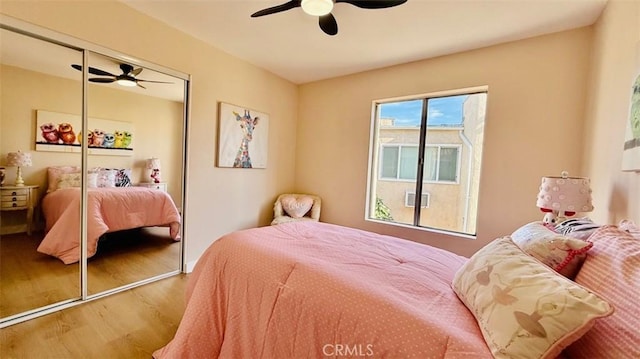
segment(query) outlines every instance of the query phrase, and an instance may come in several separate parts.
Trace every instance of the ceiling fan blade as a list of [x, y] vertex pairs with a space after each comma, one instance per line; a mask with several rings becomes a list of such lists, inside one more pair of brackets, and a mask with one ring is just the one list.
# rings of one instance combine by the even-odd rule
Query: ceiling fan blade
[[356, 6], [360, 8], [369, 9], [376, 9], [387, 8], [397, 6], [405, 3], [408, 0], [363, 0], [365, 1], [357, 0], [335, 0], [335, 3], [347, 3]]
[[252, 14], [251, 17], [258, 17], [272, 14], [280, 12], [289, 10], [301, 6], [301, 0], [292, 0], [288, 2], [283, 4], [268, 8], [258, 11]]
[[173, 84], [173, 82], [154, 81], [150, 80], [138, 79], [136, 79], [136, 82], [141, 82], [156, 83]]
[[88, 80], [91, 82], [102, 83], [111, 83], [117, 80], [114, 78], [92, 78]]
[[337, 34], [338, 30], [338, 27], [337, 22], [334, 16], [330, 13], [328, 14], [323, 16], [319, 16], [319, 25], [322, 30], [327, 34], [332, 36]]
[[138, 82], [136, 80], [136, 85], [141, 88], [145, 89], [147, 88], [143, 86]]
[[137, 68], [130, 72], [131, 75], [136, 76], [140, 74], [142, 72], [143, 68]]
[[[115, 77], [116, 75], [113, 74], [106, 71], [101, 70], [96, 68], [90, 67], [89, 66], [88, 71], [91, 74], [102, 76], [111, 76]], [[75, 69], [79, 71], [82, 71], [82, 66], [75, 64], [70, 65]]]

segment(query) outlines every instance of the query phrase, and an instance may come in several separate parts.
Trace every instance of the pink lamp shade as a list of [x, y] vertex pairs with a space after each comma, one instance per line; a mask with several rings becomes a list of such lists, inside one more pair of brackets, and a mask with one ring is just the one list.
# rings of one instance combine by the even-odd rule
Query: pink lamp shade
[[17, 171], [16, 175], [15, 186], [24, 186], [24, 181], [22, 177], [21, 167], [28, 167], [32, 166], [32, 160], [31, 153], [18, 151], [19, 152], [9, 152], [7, 156], [7, 166], [12, 167], [17, 167]]
[[567, 172], [563, 171], [561, 177], [543, 177], [541, 183], [536, 205], [544, 212], [553, 214], [550, 219], [545, 218], [545, 222], [559, 222], [565, 219], [565, 216], [572, 216], [579, 212], [589, 212], [593, 210], [590, 183], [590, 179], [583, 177], [569, 177]]

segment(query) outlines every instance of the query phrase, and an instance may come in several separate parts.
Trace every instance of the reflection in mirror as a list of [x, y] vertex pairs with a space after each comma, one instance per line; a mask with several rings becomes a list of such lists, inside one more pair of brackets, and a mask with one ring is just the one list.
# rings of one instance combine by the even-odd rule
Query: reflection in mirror
[[180, 266], [180, 208], [182, 201], [182, 184], [184, 109], [185, 81], [150, 69], [90, 52], [89, 60], [88, 115], [87, 135], [81, 138], [88, 140], [88, 191], [87, 196], [88, 294], [91, 295], [178, 270]]
[[[4, 167], [5, 177], [1, 190], [0, 233], [0, 318], [4, 319], [41, 307], [80, 298], [80, 267], [77, 262], [69, 265], [45, 253], [52, 248], [43, 245], [46, 231], [59, 212], [67, 212], [71, 222], [80, 223], [80, 202], [74, 202], [62, 208], [52, 195], [74, 190], [74, 180], [80, 172], [81, 158], [79, 151], [69, 151], [64, 142], [71, 140], [71, 133], [64, 124], [67, 118], [80, 115], [82, 110], [82, 74], [69, 67], [69, 62], [82, 62], [82, 52], [0, 28], [0, 71], [2, 79], [0, 83], [0, 166]], [[79, 246], [62, 248], [58, 242], [50, 245], [71, 255], [79, 254]], [[31, 161], [16, 161], [14, 156], [8, 154], [18, 151], [30, 155]], [[17, 166], [22, 163], [20, 171], [24, 186], [16, 186]], [[61, 117], [41, 116], [46, 112], [58, 113]]]

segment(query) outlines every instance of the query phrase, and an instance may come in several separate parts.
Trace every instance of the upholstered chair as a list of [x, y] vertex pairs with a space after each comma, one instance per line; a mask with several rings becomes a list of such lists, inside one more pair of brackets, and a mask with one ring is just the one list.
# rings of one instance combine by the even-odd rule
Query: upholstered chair
[[273, 225], [295, 221], [319, 221], [321, 206], [321, 198], [315, 195], [305, 194], [281, 194], [277, 199], [274, 205], [274, 218], [270, 225]]

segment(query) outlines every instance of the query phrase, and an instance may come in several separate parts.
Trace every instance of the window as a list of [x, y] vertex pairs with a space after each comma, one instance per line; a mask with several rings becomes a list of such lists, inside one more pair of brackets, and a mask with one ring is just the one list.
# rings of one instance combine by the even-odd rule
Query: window
[[[411, 192], [407, 191], [405, 194], [405, 207], [414, 207], [415, 205], [415, 192]], [[424, 208], [428, 208], [429, 206], [429, 193], [423, 193], [422, 196], [421, 203], [421, 207]]]
[[389, 99], [376, 101], [371, 137], [367, 219], [474, 235], [476, 230], [477, 207], [487, 93], [485, 87], [468, 90], [454, 91], [397, 100]]
[[[418, 160], [418, 146], [412, 145], [383, 145], [382, 149], [380, 178], [389, 180], [394, 179], [415, 181], [417, 178], [417, 168], [416, 164]], [[423, 181], [438, 182], [456, 182], [459, 170], [459, 146], [426, 146], [425, 153], [425, 159]]]

